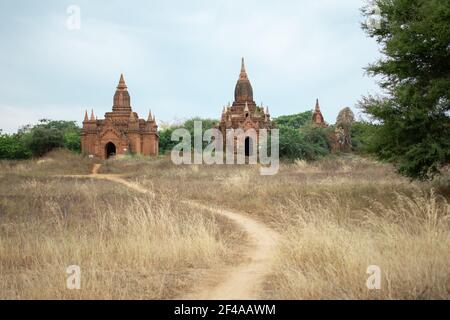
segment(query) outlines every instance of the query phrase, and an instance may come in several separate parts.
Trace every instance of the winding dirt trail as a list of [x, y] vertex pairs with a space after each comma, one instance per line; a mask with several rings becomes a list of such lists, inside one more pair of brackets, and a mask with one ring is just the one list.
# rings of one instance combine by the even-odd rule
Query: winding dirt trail
[[[215, 285], [206, 285], [197, 292], [194, 292], [179, 298], [182, 299], [223, 300], [251, 300], [258, 299], [260, 294], [263, 289], [263, 283], [265, 278], [270, 272], [276, 243], [279, 237], [278, 233], [273, 230], [262, 223], [246, 215], [226, 210], [219, 209], [191, 200], [181, 200], [187, 205], [207, 210], [214, 213], [225, 217], [233, 222], [247, 233], [250, 242], [248, 251], [244, 253], [245, 262], [237, 266], [224, 269], [217, 274], [212, 274], [206, 282], [211, 282]], [[101, 164], [95, 164], [90, 175], [74, 175], [65, 177], [77, 177], [109, 180], [123, 185], [131, 189], [140, 193], [154, 195], [154, 193], [135, 183], [125, 180], [121, 174], [98, 174]]]
[[270, 273], [275, 246], [276, 242], [279, 237], [277, 233], [263, 224], [245, 215], [227, 210], [216, 209], [189, 200], [188, 203], [194, 206], [212, 211], [216, 214], [222, 215], [232, 221], [246, 232], [249, 238], [250, 244], [250, 249], [244, 255], [247, 262], [236, 267], [231, 268], [219, 276], [223, 280], [216, 286], [202, 289], [201, 291], [187, 296], [186, 299], [217, 300], [254, 300], [259, 298], [265, 277]]

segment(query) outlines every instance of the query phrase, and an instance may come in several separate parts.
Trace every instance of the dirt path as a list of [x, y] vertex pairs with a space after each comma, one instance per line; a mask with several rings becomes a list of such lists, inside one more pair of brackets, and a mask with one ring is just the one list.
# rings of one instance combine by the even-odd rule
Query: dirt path
[[275, 245], [278, 238], [278, 234], [263, 224], [245, 215], [226, 210], [214, 209], [208, 206], [191, 201], [188, 201], [191, 205], [209, 210], [226, 217], [231, 220], [245, 231], [249, 237], [251, 248], [244, 254], [247, 262], [224, 272], [224, 274], [220, 275], [221, 281], [217, 286], [202, 289], [200, 292], [194, 293], [184, 298], [188, 299], [215, 300], [231, 300], [235, 299], [242, 300], [249, 300], [258, 299], [263, 288], [262, 287], [265, 277], [270, 273]]
[[[270, 273], [275, 245], [279, 236], [276, 232], [259, 222], [246, 215], [226, 210], [219, 209], [190, 200], [182, 200], [188, 205], [199, 208], [208, 210], [212, 212], [223, 216], [232, 221], [246, 232], [250, 242], [250, 249], [244, 255], [246, 262], [238, 266], [223, 270], [218, 274], [212, 274], [208, 282], [220, 282], [212, 286], [208, 285], [198, 291], [180, 298], [182, 299], [223, 300], [230, 300], [235, 299], [242, 300], [246, 300], [258, 299], [263, 288], [262, 287], [265, 277]], [[70, 177], [81, 177], [108, 180], [124, 185], [133, 190], [141, 193], [154, 195], [152, 192], [135, 183], [125, 180], [122, 175], [114, 174], [98, 174], [101, 164], [95, 164], [90, 175], [79, 175]]]

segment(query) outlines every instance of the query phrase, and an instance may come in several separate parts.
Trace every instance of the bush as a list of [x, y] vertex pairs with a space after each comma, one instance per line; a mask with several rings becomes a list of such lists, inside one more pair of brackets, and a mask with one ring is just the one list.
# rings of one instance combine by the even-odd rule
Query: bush
[[329, 129], [312, 126], [304, 126], [301, 130], [286, 126], [279, 126], [280, 134], [280, 150], [279, 148], [280, 157], [289, 160], [303, 159], [306, 160], [315, 160], [330, 153], [330, 143], [328, 137], [328, 133]]
[[[194, 121], [202, 121], [202, 134], [207, 130], [213, 127], [213, 124], [219, 122], [217, 120], [209, 119], [204, 119], [197, 117], [190, 119], [185, 121], [183, 124], [170, 126], [159, 131], [159, 149], [161, 154], [164, 154], [170, 151], [173, 147], [179, 143], [178, 141], [172, 141], [171, 138], [173, 131], [179, 128], [183, 128], [187, 129], [190, 133], [192, 138], [192, 142], [193, 144], [194, 130]], [[207, 142], [203, 142], [204, 148], [207, 144]]]
[[81, 152], [81, 142], [80, 140], [81, 130], [74, 121], [54, 121], [43, 119], [35, 126], [27, 125], [21, 128], [17, 134], [9, 135], [4, 134], [0, 136], [0, 159], [25, 159], [34, 156], [41, 156], [54, 149], [59, 148], [65, 148], [77, 152]]
[[64, 144], [64, 138], [63, 133], [55, 128], [46, 128], [37, 126], [28, 133], [24, 135], [24, 142], [26, 147], [31, 151], [34, 156], [42, 156], [50, 151], [55, 148], [62, 148]]
[[81, 152], [81, 139], [79, 130], [75, 130], [73, 131], [66, 131], [64, 134], [63, 143], [65, 148], [78, 153]]
[[307, 111], [305, 112], [304, 112], [292, 115], [286, 115], [273, 119], [273, 123], [278, 127], [282, 127], [281, 126], [290, 128], [295, 129], [297, 129], [310, 123], [312, 118], [312, 111]]
[[371, 147], [374, 144], [370, 141], [375, 138], [376, 131], [378, 127], [377, 125], [367, 122], [360, 121], [352, 123], [351, 132], [352, 147], [354, 151], [361, 153], [368, 153], [372, 152]]
[[0, 159], [27, 159], [32, 155], [30, 151], [26, 147], [21, 136], [18, 134], [9, 135], [7, 134], [0, 134]]

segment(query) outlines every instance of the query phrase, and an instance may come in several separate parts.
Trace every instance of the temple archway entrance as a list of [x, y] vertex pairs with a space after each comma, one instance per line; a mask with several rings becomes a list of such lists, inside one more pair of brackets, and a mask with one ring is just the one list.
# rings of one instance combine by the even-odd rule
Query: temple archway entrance
[[109, 158], [116, 155], [116, 147], [113, 142], [108, 142], [105, 147], [106, 158], [108, 159]]
[[252, 155], [252, 150], [253, 152], [252, 148], [253, 147], [252, 145], [252, 141], [251, 137], [246, 137], [245, 140], [245, 156], [247, 157]]

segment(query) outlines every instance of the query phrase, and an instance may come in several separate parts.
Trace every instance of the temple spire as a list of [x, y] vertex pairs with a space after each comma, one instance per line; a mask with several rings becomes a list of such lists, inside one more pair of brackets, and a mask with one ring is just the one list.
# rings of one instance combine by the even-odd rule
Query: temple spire
[[121, 74], [120, 77], [119, 83], [117, 87], [117, 89], [127, 89], [127, 88], [124, 78], [123, 74]]
[[241, 63], [241, 69], [239, 77], [239, 79], [248, 79], [248, 78], [245, 67], [245, 63], [244, 58], [242, 58]]
[[91, 119], [89, 120], [94, 121], [95, 121], [95, 117], [93, 109], [91, 111]]
[[89, 121], [87, 109], [85, 112], [84, 122], [85, 122]]
[[152, 120], [152, 114], [150, 109], [149, 112], [147, 121], [151, 122]]
[[130, 97], [124, 78], [123, 73], [122, 75], [121, 73], [120, 78], [113, 100], [113, 112], [115, 111], [127, 113], [132, 111], [130, 101]]
[[315, 109], [313, 113], [312, 120], [313, 123], [322, 127], [326, 127], [327, 126], [324, 120], [324, 118], [322, 114], [320, 108], [319, 101], [317, 98], [316, 102]]

